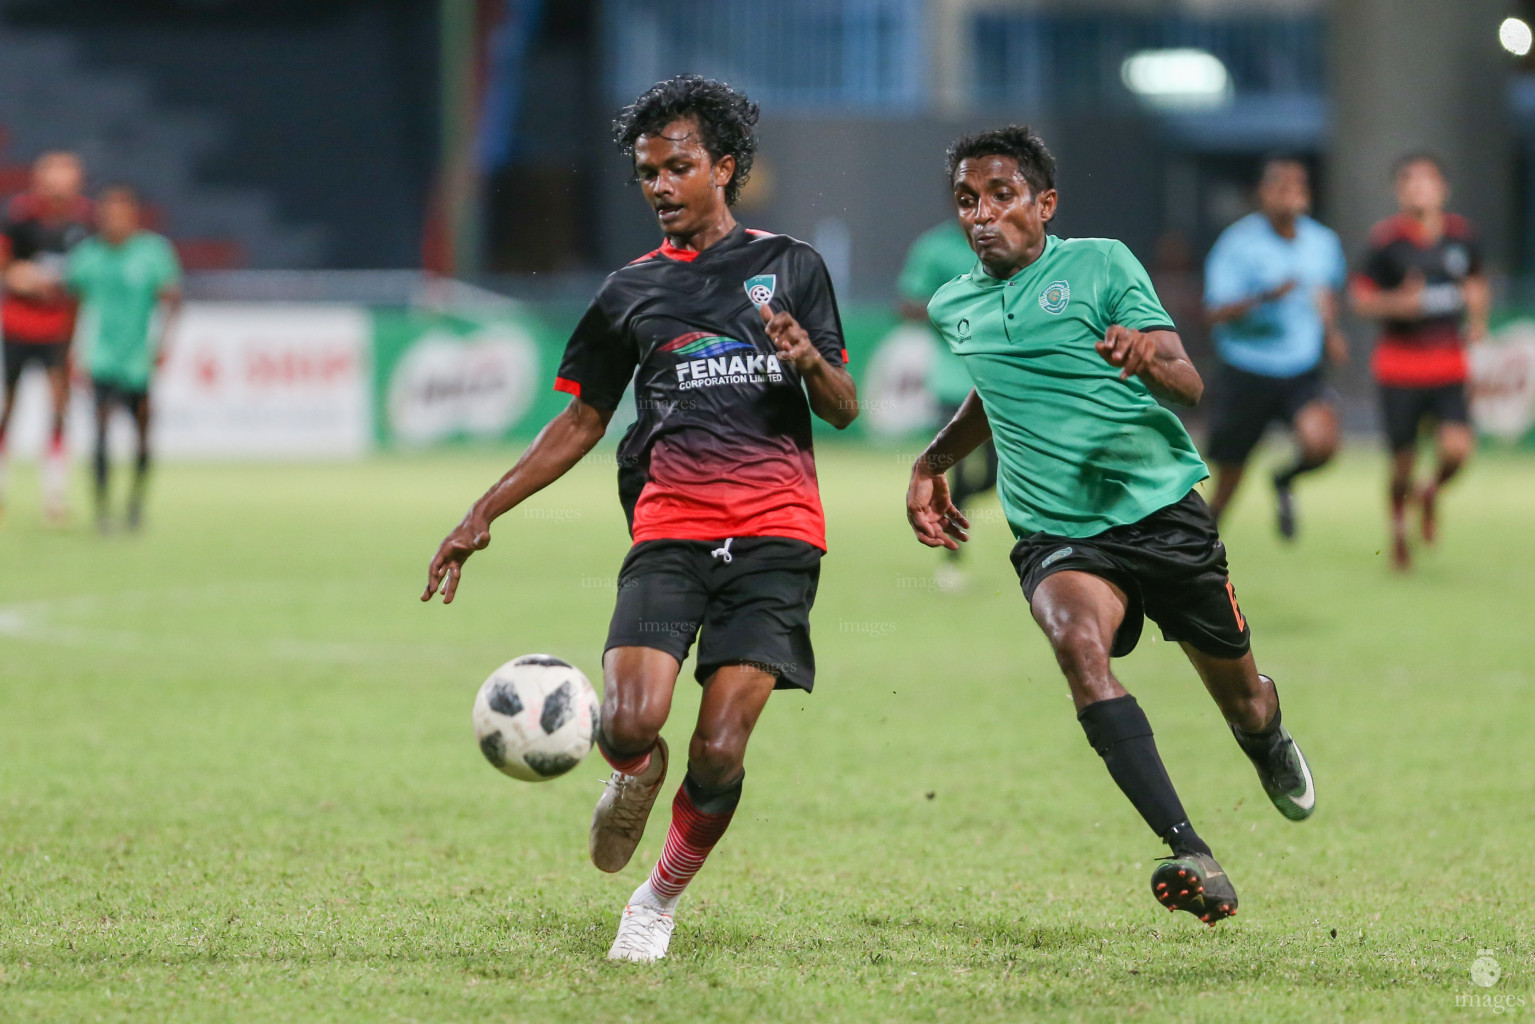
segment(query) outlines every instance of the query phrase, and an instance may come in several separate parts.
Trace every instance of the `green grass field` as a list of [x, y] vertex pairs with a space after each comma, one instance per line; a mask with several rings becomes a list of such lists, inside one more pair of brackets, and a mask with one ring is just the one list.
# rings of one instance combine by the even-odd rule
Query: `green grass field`
[[[586, 828], [606, 770], [598, 756], [548, 785], [515, 784], [483, 763], [468, 718], [479, 681], [505, 658], [538, 650], [564, 655], [595, 676], [625, 538], [609, 465], [594, 461], [500, 521], [451, 608], [417, 602], [434, 544], [510, 457], [498, 452], [320, 467], [166, 467], [156, 480], [148, 532], [135, 538], [42, 527], [27, 466], [12, 470], [17, 493], [0, 536], [0, 1021], [572, 1021], [1458, 1020], [1491, 1013], [1490, 999], [1534, 1013], [1532, 761], [1535, 462], [1488, 454], [1446, 500], [1444, 540], [1407, 579], [1392, 574], [1381, 551], [1383, 459], [1360, 451], [1303, 488], [1303, 541], [1283, 549], [1271, 533], [1265, 492], [1249, 489], [1226, 533], [1260, 665], [1280, 681], [1288, 722], [1313, 760], [1321, 809], [1300, 826], [1276, 814], [1176, 646], [1148, 639], [1118, 670], [1147, 709], [1188, 810], [1239, 886], [1242, 915], [1214, 930], [1155, 905], [1146, 880], [1161, 847], [1118, 793], [1082, 736], [1056, 667], [1020, 600], [997, 507], [983, 504], [965, 593], [935, 592], [932, 554], [908, 539], [901, 503], [909, 455], [830, 450], [820, 456], [832, 547], [815, 613], [818, 692], [776, 695], [757, 731], [741, 813], [682, 904], [670, 960], [650, 968], [604, 963], [620, 909], [665, 839], [664, 807], [629, 870], [609, 878], [586, 862]], [[689, 668], [666, 736], [685, 745], [697, 699]], [[1469, 981], [1478, 949], [1493, 950], [1503, 978], [1488, 990]]]

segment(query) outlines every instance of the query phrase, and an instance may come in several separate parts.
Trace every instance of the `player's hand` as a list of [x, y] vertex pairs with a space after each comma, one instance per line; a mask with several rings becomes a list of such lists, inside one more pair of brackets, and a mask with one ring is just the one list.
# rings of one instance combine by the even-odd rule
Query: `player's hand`
[[768, 304], [758, 305], [765, 329], [777, 348], [780, 360], [794, 366], [796, 370], [802, 373], [812, 370], [821, 361], [822, 357], [811, 341], [807, 333], [787, 311], [773, 313]]
[[968, 541], [969, 521], [953, 503], [945, 475], [928, 467], [924, 459], [919, 459], [913, 470], [906, 501], [908, 519], [918, 540], [926, 546], [958, 550], [958, 543]]
[[1415, 317], [1422, 314], [1423, 294], [1427, 284], [1425, 275], [1417, 269], [1407, 271], [1402, 282], [1393, 293], [1400, 314], [1407, 317]]
[[489, 525], [472, 509], [464, 518], [444, 539], [429, 565], [427, 585], [421, 597], [422, 602], [429, 602], [441, 588], [444, 604], [452, 603], [461, 575], [463, 564], [471, 554], [488, 546], [490, 540]]
[[18, 296], [28, 298], [40, 298], [48, 295], [55, 288], [55, 281], [34, 260], [14, 260], [4, 270], [4, 283], [7, 290]]
[[1260, 304], [1276, 301], [1286, 296], [1297, 287], [1299, 283], [1297, 279], [1291, 278], [1259, 295]]
[[1109, 327], [1103, 340], [1095, 344], [1096, 350], [1111, 365], [1122, 368], [1119, 379], [1127, 382], [1131, 376], [1141, 373], [1152, 364], [1156, 356], [1156, 344], [1150, 335], [1116, 324]]

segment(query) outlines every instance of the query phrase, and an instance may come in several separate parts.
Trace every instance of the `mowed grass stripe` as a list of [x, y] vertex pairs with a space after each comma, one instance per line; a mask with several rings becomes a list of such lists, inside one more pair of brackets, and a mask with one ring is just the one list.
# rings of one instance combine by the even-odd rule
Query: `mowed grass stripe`
[[[443, 533], [513, 453], [382, 459], [348, 466], [169, 466], [157, 471], [148, 531], [138, 538], [42, 527], [28, 467], [12, 467], [13, 500], [0, 535], [0, 1020], [351, 1021], [823, 1021], [1460, 1019], [1469, 995], [1535, 996], [1530, 939], [1531, 654], [1533, 464], [1517, 454], [1485, 455], [1445, 500], [1443, 540], [1407, 579], [1391, 574], [1384, 555], [1383, 459], [1360, 451], [1301, 487], [1302, 538], [1290, 548], [1273, 538], [1262, 474], [1256, 470], [1225, 531], [1261, 665], [1279, 680], [1289, 724], [1313, 760], [1322, 810], [1299, 826], [1274, 813], [1178, 649], [1153, 637], [1116, 668], [1147, 709], [1185, 803], [1239, 886], [1243, 915], [1213, 931], [1157, 907], [1145, 882], [1160, 850], [1087, 747], [1052, 659], [1019, 597], [994, 499], [980, 506], [967, 590], [942, 594], [930, 584], [936, 556], [909, 540], [901, 502], [910, 455], [828, 448], [819, 457], [832, 544], [815, 613], [818, 692], [777, 694], [754, 739], [742, 812], [683, 902], [671, 960], [648, 970], [602, 963], [622, 902], [665, 839], [660, 813], [630, 870], [612, 879], [585, 862], [585, 831], [605, 770], [597, 757], [552, 784], [515, 784], [484, 765], [468, 728], [473, 692], [493, 666], [513, 655], [544, 650], [575, 660], [595, 679], [625, 536], [610, 464], [595, 459], [499, 522], [451, 608], [419, 605], [425, 562]], [[681, 749], [698, 702], [688, 665], [666, 735]], [[1491, 991], [1472, 986], [1468, 970], [1479, 949], [1494, 949], [1504, 975]]]

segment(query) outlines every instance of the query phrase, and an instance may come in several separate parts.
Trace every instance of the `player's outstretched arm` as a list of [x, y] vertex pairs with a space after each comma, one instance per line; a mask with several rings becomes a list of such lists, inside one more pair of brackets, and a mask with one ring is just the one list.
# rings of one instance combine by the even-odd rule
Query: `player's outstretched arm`
[[906, 500], [908, 520], [919, 542], [931, 547], [945, 547], [956, 551], [959, 543], [967, 540], [968, 520], [953, 503], [945, 474], [948, 469], [963, 459], [991, 437], [991, 429], [981, 400], [973, 389], [949, 423], [944, 427], [914, 463]]
[[576, 398], [546, 425], [513, 467], [470, 508], [461, 521], [445, 538], [429, 564], [428, 582], [420, 600], [429, 601], [441, 588], [444, 604], [451, 603], [456, 592], [464, 563], [473, 552], [484, 549], [490, 542], [489, 526], [495, 519], [567, 472], [601, 439], [613, 412], [595, 408]]
[[1399, 287], [1389, 289], [1381, 288], [1366, 279], [1355, 279], [1349, 285], [1349, 298], [1352, 311], [1359, 317], [1369, 319], [1414, 319], [1426, 313], [1424, 302], [1427, 287], [1424, 275], [1418, 270], [1409, 271]]
[[840, 430], [851, 424], [858, 414], [856, 386], [845, 367], [831, 365], [823, 357], [801, 325], [787, 312], [775, 313], [764, 303], [758, 306], [766, 331], [778, 350], [779, 358], [794, 365], [805, 384], [811, 409], [818, 416]]
[[1294, 279], [1289, 279], [1275, 287], [1238, 301], [1206, 308], [1206, 321], [1212, 326], [1243, 319], [1260, 307], [1284, 297], [1297, 287], [1298, 282]]
[[1139, 331], [1116, 324], [1109, 327], [1103, 340], [1095, 345], [1098, 352], [1109, 364], [1121, 368], [1120, 379], [1127, 382], [1131, 376], [1138, 376], [1154, 395], [1168, 401], [1188, 406], [1196, 406], [1202, 396], [1204, 385], [1199, 373], [1188, 357], [1178, 334], [1170, 330]]

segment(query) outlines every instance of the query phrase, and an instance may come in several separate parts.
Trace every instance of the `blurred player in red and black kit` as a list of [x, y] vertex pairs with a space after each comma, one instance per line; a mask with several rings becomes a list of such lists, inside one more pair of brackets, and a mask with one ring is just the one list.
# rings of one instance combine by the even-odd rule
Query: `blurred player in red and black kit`
[[[1381, 389], [1383, 417], [1392, 460], [1390, 491], [1394, 563], [1399, 570], [1411, 567], [1405, 512], [1410, 499], [1420, 502], [1422, 539], [1432, 544], [1436, 533], [1436, 506], [1439, 490], [1460, 470], [1475, 444], [1468, 414], [1466, 344], [1479, 341], [1486, 333], [1491, 298], [1474, 235], [1466, 219], [1445, 210], [1450, 190], [1439, 161], [1429, 154], [1412, 154], [1397, 160], [1393, 178], [1400, 212], [1374, 226], [1362, 270], [1351, 278], [1350, 299], [1356, 314], [1381, 321], [1381, 331], [1371, 366]], [[1419, 490], [1413, 484], [1419, 432], [1426, 420], [1437, 424], [1437, 465], [1432, 479]]]
[[686, 74], [657, 84], [621, 112], [614, 131], [665, 237], [662, 246], [609, 276], [574, 331], [554, 385], [573, 396], [506, 475], [473, 505], [434, 555], [423, 600], [453, 598], [465, 559], [488, 544], [490, 522], [564, 474], [597, 443], [632, 379], [638, 417], [619, 445], [619, 490], [634, 542], [620, 572], [617, 599], [604, 654], [604, 701], [597, 743], [615, 770], [593, 816], [589, 851], [599, 869], [616, 873], [630, 861], [667, 772], [668, 750], [661, 736], [682, 662], [702, 629], [696, 674], [704, 692], [663, 853], [625, 908], [609, 959], [650, 962], [666, 955], [679, 896], [729, 824], [742, 792], [744, 748], [774, 688], [812, 689], [815, 672], [808, 624], [826, 540], [812, 449], [811, 412], [841, 429], [857, 416], [856, 387], [848, 374], [839, 315], [827, 269], [813, 248], [792, 238], [743, 228], [730, 212], [756, 153], [757, 105], [721, 83]]
[[55, 522], [65, 515], [68, 468], [63, 445], [69, 388], [69, 347], [75, 324], [75, 302], [61, 286], [66, 252], [89, 234], [92, 217], [91, 202], [82, 194], [84, 175], [80, 160], [70, 152], [49, 152], [34, 163], [32, 189], [15, 197], [6, 208], [0, 256], [4, 287], [0, 305], [0, 332], [4, 339], [4, 392], [0, 418], [0, 510], [4, 504], [6, 441], [17, 385], [25, 368], [34, 362], [44, 368], [49, 380], [53, 409], [49, 447], [43, 461], [43, 498], [46, 515]]

